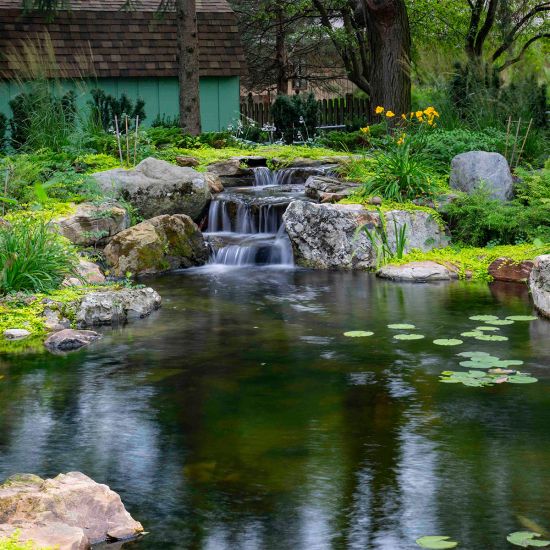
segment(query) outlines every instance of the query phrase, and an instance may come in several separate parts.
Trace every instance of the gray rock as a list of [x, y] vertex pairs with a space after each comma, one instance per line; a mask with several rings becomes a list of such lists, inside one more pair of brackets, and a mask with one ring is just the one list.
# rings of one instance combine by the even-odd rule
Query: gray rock
[[53, 352], [65, 352], [74, 351], [90, 344], [100, 338], [99, 334], [93, 331], [67, 329], [63, 329], [52, 334], [45, 340], [44, 344], [47, 349]]
[[143, 532], [143, 526], [133, 519], [126, 510], [119, 496], [107, 486], [99, 484], [80, 472], [73, 472], [45, 480], [33, 475], [21, 475], [13, 476], [0, 486], [0, 537], [9, 537], [14, 531], [19, 530], [21, 542], [32, 541], [39, 547], [55, 547], [61, 550], [88, 550], [92, 545], [114, 539], [119, 540], [133, 538]]
[[151, 288], [127, 289], [93, 292], [86, 295], [77, 303], [73, 306], [76, 312], [76, 323], [79, 328], [84, 328], [105, 325], [113, 325], [122, 324], [146, 317], [161, 306], [161, 296]]
[[[322, 269], [368, 269], [376, 266], [376, 253], [373, 249], [372, 244], [364, 231], [356, 231], [365, 224], [372, 229], [381, 224], [380, 216], [377, 211], [365, 209], [362, 205], [320, 204], [297, 200], [290, 204], [283, 217], [287, 232], [291, 240], [296, 262], [303, 266]], [[419, 210], [409, 211], [394, 210], [385, 213], [389, 245], [395, 247], [396, 237], [393, 221], [397, 224], [398, 229], [406, 223], [408, 240], [405, 251], [417, 248], [426, 251], [434, 248], [447, 246], [449, 240], [444, 231], [429, 213]]]
[[360, 185], [357, 183], [342, 181], [338, 179], [330, 177], [315, 175], [317, 176], [310, 176], [305, 183], [305, 195], [310, 198], [324, 202], [327, 202], [327, 195], [332, 196], [331, 198], [339, 200], [355, 192]]
[[30, 331], [23, 329], [8, 329], [3, 332], [3, 334], [4, 338], [8, 340], [20, 340], [26, 338], [31, 335]]
[[452, 279], [458, 279], [458, 275], [446, 267], [435, 262], [431, 261], [423, 261], [421, 262], [412, 262], [400, 265], [386, 265], [377, 271], [377, 276], [381, 278], [388, 279], [395, 281], [407, 281], [421, 283], [436, 281], [448, 281]]
[[513, 195], [513, 180], [507, 160], [498, 153], [479, 151], [474, 151], [456, 155], [451, 163], [450, 187], [470, 194], [480, 187], [486, 188], [492, 198], [504, 201], [511, 199]]
[[221, 182], [223, 186], [230, 187], [246, 185], [252, 185], [254, 178], [254, 174], [252, 168], [248, 167], [245, 157], [234, 157], [229, 159], [213, 163], [207, 166], [207, 172], [211, 175], [215, 175]]
[[116, 234], [130, 226], [130, 218], [126, 209], [117, 203], [107, 202], [102, 204], [84, 203], [78, 205], [73, 213], [57, 218], [54, 222], [58, 232], [75, 244], [82, 246], [91, 246], [104, 245]]
[[186, 215], [163, 215], [150, 219], [120, 233], [111, 241], [104, 251], [106, 260], [113, 267], [112, 271], [115, 276], [123, 277], [128, 273], [135, 275], [152, 274], [180, 268], [202, 265], [208, 260], [208, 249], [202, 234], [194, 222]]
[[165, 214], [185, 214], [196, 220], [198, 219], [211, 199], [209, 181], [205, 174], [188, 167], [181, 167], [153, 158], [147, 158], [132, 170], [116, 169], [98, 173], [93, 175], [103, 192], [107, 194], [112, 193], [123, 198], [135, 207], [142, 217], [149, 218]]
[[543, 255], [535, 258], [534, 265], [529, 278], [529, 287], [533, 301], [537, 310], [543, 315], [550, 318], [550, 255]]
[[70, 328], [70, 322], [67, 318], [63, 317], [59, 310], [51, 307], [45, 307], [42, 315], [44, 318], [44, 322], [47, 330], [51, 332], [61, 331], [65, 329]]
[[100, 284], [105, 283], [106, 279], [99, 266], [94, 263], [84, 259], [80, 259], [79, 264], [76, 270], [76, 277], [67, 278], [63, 281], [62, 286], [81, 286], [85, 284]]

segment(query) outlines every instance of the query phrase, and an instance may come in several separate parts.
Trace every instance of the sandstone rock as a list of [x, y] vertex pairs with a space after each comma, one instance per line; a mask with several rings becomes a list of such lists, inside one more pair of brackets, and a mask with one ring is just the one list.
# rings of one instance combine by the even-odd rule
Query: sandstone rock
[[99, 266], [94, 263], [84, 259], [80, 259], [79, 265], [77, 267], [77, 276], [75, 277], [66, 278], [63, 282], [63, 286], [81, 286], [84, 284], [100, 284], [105, 283], [106, 279]]
[[191, 167], [193, 168], [199, 166], [200, 162], [197, 158], [189, 156], [177, 156], [175, 159], [178, 166], [183, 167]]
[[4, 338], [8, 340], [20, 340], [26, 338], [31, 335], [30, 331], [23, 329], [8, 329], [3, 332], [3, 334]]
[[220, 193], [224, 191], [224, 187], [220, 177], [215, 174], [206, 173], [205, 176], [210, 192], [214, 194]]
[[[288, 235], [292, 243], [296, 262], [302, 266], [324, 269], [338, 268], [347, 269], [367, 269], [376, 266], [376, 254], [369, 239], [363, 231], [357, 232], [360, 227], [366, 224], [372, 229], [381, 224], [380, 216], [377, 211], [365, 209], [362, 205], [320, 204], [297, 200], [290, 204], [283, 217]], [[396, 211], [385, 212], [388, 239], [391, 246], [395, 246], [396, 238], [393, 219], [399, 228], [406, 224], [408, 241], [405, 250], [416, 248], [426, 251], [438, 247], [445, 247], [448, 243], [448, 238], [440, 226], [428, 212], [420, 211]]]
[[81, 330], [63, 329], [52, 334], [47, 338], [44, 344], [47, 349], [54, 352], [65, 352], [74, 351], [90, 344], [100, 338], [100, 336], [97, 332]]
[[210, 164], [207, 168], [207, 172], [212, 175], [217, 177], [223, 186], [231, 187], [235, 186], [250, 185], [253, 183], [254, 177], [253, 171], [242, 157], [236, 157]]
[[535, 258], [533, 268], [530, 275], [529, 282], [529, 287], [535, 306], [540, 313], [546, 317], [550, 317], [550, 255], [543, 255]]
[[360, 184], [338, 180], [339, 179], [317, 175], [309, 177], [305, 184], [305, 195], [310, 198], [323, 201], [328, 202], [327, 194], [333, 196], [330, 198], [336, 200], [337, 196], [340, 200], [356, 191]]
[[114, 325], [127, 323], [147, 316], [161, 307], [161, 296], [151, 288], [142, 289], [130, 289], [112, 290], [93, 292], [86, 295], [79, 302], [74, 305], [77, 327], [84, 328], [105, 325]]
[[113, 268], [114, 276], [122, 277], [129, 273], [135, 275], [150, 274], [180, 268], [205, 264], [208, 259], [208, 250], [202, 234], [196, 225], [187, 215], [164, 215], [150, 219], [120, 233], [111, 241], [104, 251], [107, 261]]
[[533, 261], [528, 261], [516, 262], [508, 258], [498, 258], [489, 266], [488, 271], [495, 281], [512, 282], [527, 282], [533, 268]]
[[148, 157], [132, 170], [116, 169], [98, 173], [93, 175], [103, 191], [118, 194], [135, 207], [142, 217], [147, 218], [165, 214], [185, 214], [194, 219], [198, 219], [211, 199], [211, 195], [207, 179], [203, 173], [198, 172], [192, 168], [176, 166], [164, 161]]
[[59, 233], [75, 244], [82, 246], [89, 246], [104, 245], [116, 234], [130, 226], [130, 219], [127, 210], [116, 203], [107, 202], [99, 205], [91, 203], [83, 203], [77, 206], [74, 213], [58, 218], [54, 221]]
[[124, 507], [119, 496], [107, 486], [99, 484], [78, 471], [66, 474], [61, 474], [55, 478], [45, 480], [33, 475], [23, 475], [13, 476], [0, 486], [0, 537], [9, 536], [16, 530], [20, 530], [20, 538], [22, 542], [32, 540], [40, 547], [47, 546], [56, 547], [60, 550], [87, 550], [94, 544], [112, 540], [121, 540], [135, 537], [144, 531], [142, 525], [131, 517]]
[[456, 155], [451, 163], [450, 187], [470, 194], [480, 187], [484, 187], [489, 193], [492, 198], [504, 201], [511, 199], [513, 194], [513, 180], [507, 160], [498, 153], [479, 151], [474, 151]]
[[381, 278], [397, 281], [407, 281], [421, 283], [436, 281], [447, 281], [453, 279], [458, 279], [458, 275], [446, 267], [435, 262], [431, 261], [422, 261], [418, 262], [412, 262], [400, 265], [387, 265], [378, 270], [377, 276]]

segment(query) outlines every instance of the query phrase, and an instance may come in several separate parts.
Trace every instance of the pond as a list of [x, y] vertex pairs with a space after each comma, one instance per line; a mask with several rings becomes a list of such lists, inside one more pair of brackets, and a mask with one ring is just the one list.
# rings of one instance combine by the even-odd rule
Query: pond
[[[140, 541], [123, 545], [133, 549], [277, 549], [308, 550], [344, 548], [381, 550], [417, 548], [413, 540], [423, 535], [450, 535], [466, 549], [504, 549], [506, 534], [534, 524], [550, 529], [550, 322], [540, 320], [499, 327], [507, 342], [483, 342], [468, 338], [457, 348], [433, 345], [436, 338], [454, 338], [480, 324], [468, 318], [479, 313], [504, 316], [532, 314], [525, 287], [469, 283], [402, 285], [384, 282], [367, 273], [319, 272], [281, 268], [234, 268], [210, 266], [146, 281], [163, 295], [163, 308], [149, 318], [121, 330], [104, 330], [104, 339], [88, 349], [62, 358], [48, 354], [0, 357], [0, 479], [21, 471], [47, 476], [78, 470], [118, 491], [129, 512], [151, 533]], [[458, 369], [459, 351], [487, 351], [505, 359], [520, 359], [539, 383], [476, 388], [438, 382], [441, 371]], [[412, 322], [425, 337], [422, 341], [398, 341], [387, 324]], [[372, 330], [371, 338], [345, 338], [343, 331]]]

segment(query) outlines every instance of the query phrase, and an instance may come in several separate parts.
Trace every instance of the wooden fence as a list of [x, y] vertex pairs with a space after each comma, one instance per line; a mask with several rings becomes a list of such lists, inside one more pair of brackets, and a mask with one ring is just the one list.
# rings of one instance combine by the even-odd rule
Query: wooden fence
[[[318, 100], [319, 110], [319, 115], [318, 126], [322, 127], [339, 126], [343, 126], [352, 122], [358, 119], [366, 119], [369, 111], [369, 105], [367, 100], [355, 98], [350, 94], [345, 97], [339, 98]], [[261, 127], [273, 121], [270, 111], [272, 105], [264, 103], [241, 102], [241, 118], [243, 122], [253, 120]]]

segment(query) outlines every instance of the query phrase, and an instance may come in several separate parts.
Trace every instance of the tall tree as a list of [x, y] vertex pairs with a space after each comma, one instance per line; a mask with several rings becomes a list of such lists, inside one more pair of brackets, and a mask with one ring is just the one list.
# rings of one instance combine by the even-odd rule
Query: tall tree
[[397, 113], [401, 113], [410, 111], [411, 97], [410, 62], [411, 40], [407, 8], [403, 0], [311, 0], [319, 13], [321, 23], [328, 33], [343, 62], [350, 80], [368, 94], [372, 105], [381, 105]]
[[[177, 30], [176, 42], [177, 46], [179, 93], [180, 125], [184, 133], [198, 135], [201, 131], [200, 108], [198, 35], [197, 25], [196, 0], [159, 0], [157, 13], [162, 16], [171, 11], [175, 10]], [[22, 6], [27, 11], [36, 10], [43, 13], [50, 19], [60, 10], [70, 8], [70, 0], [22, 0]], [[138, 9], [142, 0], [126, 0], [123, 5], [123, 9]]]

